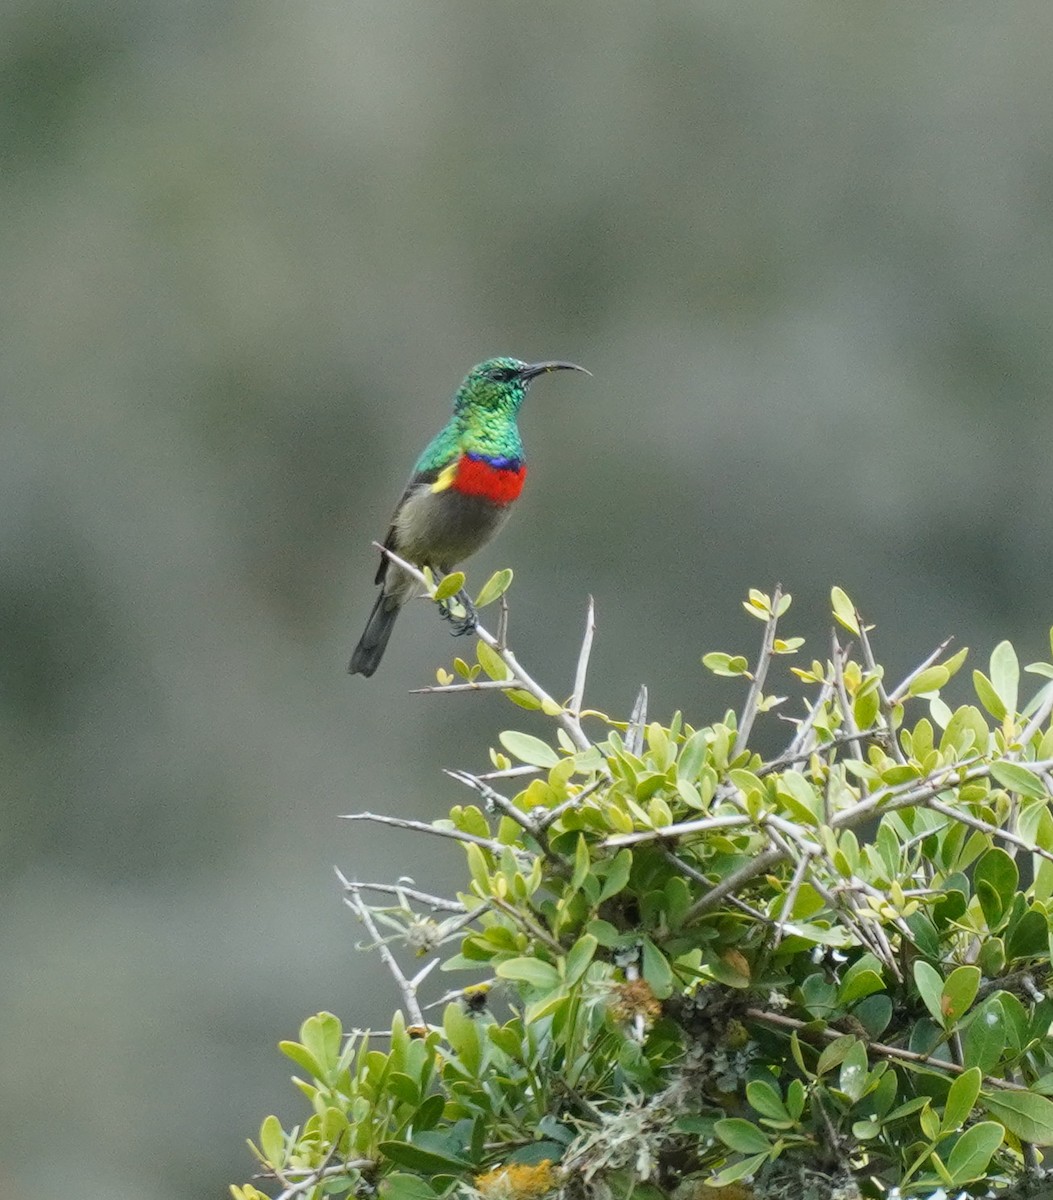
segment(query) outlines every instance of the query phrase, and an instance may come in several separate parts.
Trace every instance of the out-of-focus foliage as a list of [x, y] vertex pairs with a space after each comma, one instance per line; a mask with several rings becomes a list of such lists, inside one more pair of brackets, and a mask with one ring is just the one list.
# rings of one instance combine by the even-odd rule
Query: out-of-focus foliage
[[[704, 656], [710, 668], [749, 682], [743, 705], [695, 728], [677, 712], [668, 724], [647, 720], [643, 698], [627, 723], [582, 708], [590, 629], [571, 701], [555, 706], [502, 641], [480, 632], [479, 667], [443, 673], [440, 691], [480, 688], [534, 696], [556, 725], [554, 739], [507, 730], [485, 774], [454, 773], [483, 799], [419, 831], [464, 842], [468, 875], [454, 900], [398, 885], [346, 881], [350, 904], [382, 950], [406, 1004], [385, 1033], [348, 1032], [331, 1012], [307, 1019], [299, 1041], [283, 1044], [309, 1108], [301, 1124], [266, 1118], [253, 1150], [282, 1197], [365, 1196], [419, 1200], [466, 1193], [478, 1200], [629, 1196], [654, 1200], [723, 1194], [762, 1200], [1039, 1195], [1053, 1135], [1053, 808], [1053, 662], [1031, 663], [1032, 688], [1009, 641], [998, 644], [964, 700], [950, 700], [968, 651], [939, 649], [894, 686], [873, 654], [869, 630], [843, 588], [833, 589], [831, 655], [788, 671], [775, 685], [804, 697], [791, 700], [766, 689], [778, 663], [799, 653], [804, 639], [781, 634], [790, 596], [750, 591], [745, 610], [765, 623], [762, 651], [752, 667], [725, 653]], [[483, 974], [429, 1023], [417, 995], [435, 967]], [[749, 730], [780, 713], [790, 740], [770, 759], [751, 748]], [[264, 1193], [253, 1183], [231, 1189], [236, 1200], [259, 1200]], [[581, 737], [583, 718], [598, 735]]]

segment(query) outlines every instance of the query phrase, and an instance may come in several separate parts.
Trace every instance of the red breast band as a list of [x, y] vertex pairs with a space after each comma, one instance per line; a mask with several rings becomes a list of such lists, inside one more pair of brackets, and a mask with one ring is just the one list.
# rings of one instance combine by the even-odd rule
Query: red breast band
[[526, 466], [514, 460], [502, 462], [500, 466], [484, 459], [462, 454], [452, 488], [461, 494], [485, 498], [498, 505], [507, 505], [516, 499], [522, 490], [527, 472]]

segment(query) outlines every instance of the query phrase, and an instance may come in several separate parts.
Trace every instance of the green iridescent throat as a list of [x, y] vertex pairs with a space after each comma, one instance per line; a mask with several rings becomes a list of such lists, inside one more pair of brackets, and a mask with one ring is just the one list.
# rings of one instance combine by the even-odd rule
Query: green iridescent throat
[[523, 447], [517, 424], [517, 415], [527, 388], [519, 379], [503, 382], [496, 381], [488, 374], [496, 368], [515, 368], [523, 365], [518, 359], [498, 358], [480, 364], [468, 374], [454, 397], [454, 411], [449, 421], [427, 446], [415, 465], [415, 472], [439, 471], [462, 454], [469, 452], [491, 458], [524, 459]]

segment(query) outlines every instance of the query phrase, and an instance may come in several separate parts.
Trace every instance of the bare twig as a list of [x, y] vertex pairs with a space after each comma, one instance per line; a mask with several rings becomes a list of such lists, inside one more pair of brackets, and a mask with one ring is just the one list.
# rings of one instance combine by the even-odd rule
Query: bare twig
[[644, 730], [647, 718], [648, 692], [646, 685], [642, 685], [638, 693], [625, 734], [625, 748], [631, 754], [638, 755], [642, 752], [644, 743]]
[[779, 618], [778, 613], [779, 603], [782, 597], [781, 584], [776, 584], [771, 600], [769, 617], [766, 623], [760, 651], [750, 687], [738, 723], [736, 738], [736, 747], [740, 750], [746, 747], [762, 696], [762, 690], [773, 653], [776, 631]]
[[[373, 1160], [359, 1159], [339, 1164], [324, 1166], [310, 1170], [300, 1181], [290, 1184], [274, 1200], [291, 1200], [306, 1193], [323, 1181], [356, 1171], [366, 1170], [374, 1166]], [[289, 1169], [282, 1173], [285, 1177], [300, 1173]]]
[[499, 647], [503, 648], [507, 646], [508, 629], [509, 621], [509, 607], [506, 593], [503, 592], [499, 599], [499, 612], [498, 623], [495, 637]]
[[730, 815], [702, 818], [672, 824], [668, 826], [612, 836], [599, 843], [600, 848], [616, 848], [654, 841], [663, 841], [680, 838], [692, 833], [703, 832], [719, 829], [756, 827], [751, 819], [745, 814], [728, 814]]
[[501, 691], [508, 691], [519, 686], [518, 682], [512, 679], [498, 680], [483, 679], [477, 680], [463, 681], [459, 683], [439, 684], [410, 689], [410, 694], [432, 694], [494, 690]]
[[595, 630], [595, 609], [593, 596], [589, 595], [585, 629], [576, 669], [574, 687], [568, 707], [580, 723], [586, 681]]
[[476, 844], [499, 855], [508, 847], [496, 840], [483, 837], [458, 830], [439, 827], [425, 822], [365, 812], [355, 814], [341, 814], [341, 819], [352, 821], [368, 821], [404, 829], [428, 833], [432, 835], [465, 843]]
[[348, 880], [338, 868], [334, 868], [342, 886], [347, 890], [365, 890], [402, 897], [418, 901], [436, 911], [444, 911], [456, 913], [464, 913], [468, 911], [463, 903], [430, 894], [402, 884], [388, 884], [354, 881]]
[[495, 771], [479, 773], [475, 777], [485, 781], [528, 775], [537, 775], [541, 769], [531, 764], [523, 764]]

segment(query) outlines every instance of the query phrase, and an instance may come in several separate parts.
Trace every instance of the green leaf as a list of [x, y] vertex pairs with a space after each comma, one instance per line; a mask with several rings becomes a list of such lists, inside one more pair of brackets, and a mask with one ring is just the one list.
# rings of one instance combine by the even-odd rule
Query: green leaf
[[436, 1194], [433, 1188], [419, 1176], [396, 1171], [388, 1174], [379, 1181], [378, 1188], [380, 1200], [435, 1200]]
[[947, 723], [939, 747], [941, 753], [946, 753], [950, 750], [956, 750], [959, 760], [973, 753], [986, 751], [990, 738], [990, 730], [981, 712], [974, 706], [969, 705], [961, 707], [954, 712]]
[[518, 957], [499, 963], [494, 970], [499, 977], [524, 983], [541, 990], [553, 990], [559, 985], [560, 979], [556, 968], [538, 959], [530, 957]]
[[729, 1148], [740, 1153], [749, 1154], [767, 1153], [771, 1148], [771, 1143], [767, 1135], [755, 1124], [742, 1118], [725, 1118], [714, 1122], [714, 1133]]
[[869, 996], [854, 1006], [851, 1013], [862, 1025], [870, 1039], [877, 1040], [888, 1027], [893, 1015], [893, 1003], [889, 996], [883, 993]]
[[968, 1067], [975, 1067], [985, 1074], [991, 1072], [1002, 1057], [1006, 1049], [1006, 1037], [1003, 1010], [997, 997], [990, 997], [976, 1010], [964, 1034], [963, 1047], [964, 1064]]
[[[763, 1164], [768, 1157], [768, 1152], [748, 1157], [723, 1169], [705, 1181], [707, 1186], [714, 1189], [722, 1189], [742, 1178], [752, 1177]], [[632, 1191], [634, 1196], [637, 1188], [633, 1187]]]
[[301, 1027], [300, 1033], [303, 1044], [322, 1069], [320, 1078], [326, 1079], [339, 1060], [342, 1036], [342, 1028], [339, 1019], [331, 1013], [321, 1012], [305, 1020]]
[[480, 1026], [458, 1001], [447, 1005], [443, 1015], [443, 1029], [447, 1041], [466, 1069], [473, 1074], [477, 1073], [482, 1061], [482, 1051], [480, 1035]]
[[858, 728], [865, 731], [873, 725], [877, 717], [880, 706], [880, 698], [876, 688], [858, 693], [852, 702], [852, 712], [853, 718]]
[[950, 673], [945, 665], [935, 665], [923, 671], [911, 681], [907, 693], [912, 696], [918, 696], [937, 691], [947, 683], [950, 677]]
[[885, 1117], [886, 1123], [890, 1123], [914, 1113], [930, 1104], [930, 1098], [926, 1096], [919, 1096], [911, 1099], [898, 1106]]
[[842, 1004], [849, 1005], [873, 993], [882, 991], [884, 987], [883, 979], [875, 972], [871, 970], [864, 970], [853, 973], [850, 977], [846, 977], [838, 991], [838, 998]]
[[857, 1041], [849, 1050], [842, 1061], [839, 1075], [838, 1090], [845, 1094], [854, 1103], [858, 1102], [864, 1094], [868, 1075], [868, 1063], [867, 1054], [862, 1042]]
[[417, 1143], [393, 1140], [381, 1142], [379, 1148], [382, 1154], [394, 1163], [425, 1175], [451, 1173], [459, 1175], [473, 1167], [470, 1162], [454, 1153], [452, 1142], [449, 1150], [433, 1149], [419, 1144], [421, 1139], [437, 1137], [432, 1133], [422, 1133], [417, 1135]]
[[578, 981], [584, 974], [591, 962], [599, 943], [596, 938], [590, 934], [584, 934], [579, 938], [566, 957], [564, 974], [567, 984], [571, 985]]
[[1011, 905], [1019, 883], [1019, 873], [1015, 862], [1008, 853], [999, 847], [992, 847], [976, 863], [973, 875], [973, 885], [989, 928], [996, 926], [1004, 913]]
[[465, 581], [465, 576], [463, 572], [455, 571], [445, 576], [436, 587], [433, 598], [437, 602], [451, 598], [463, 589]]
[[934, 1020], [942, 1026], [945, 1022], [942, 1006], [942, 998], [944, 981], [939, 972], [924, 960], [919, 959], [914, 962], [913, 971], [916, 985], [923, 1001]]
[[432, 1129], [437, 1126], [442, 1117], [445, 1106], [445, 1098], [439, 1094], [432, 1094], [421, 1103], [413, 1117], [413, 1123], [416, 1130], [420, 1131]]
[[991, 682], [981, 671], [973, 670], [973, 682], [977, 695], [985, 709], [998, 720], [1004, 720], [1007, 715], [1007, 708]]
[[954, 1186], [981, 1179], [985, 1176], [991, 1157], [1001, 1145], [1004, 1137], [1004, 1129], [995, 1122], [980, 1122], [964, 1132], [952, 1149], [946, 1165]]
[[960, 1130], [971, 1114], [978, 1097], [982, 1080], [982, 1072], [976, 1067], [972, 1067], [956, 1078], [949, 1089], [941, 1123], [941, 1131], [945, 1133]]
[[851, 1035], [842, 1035], [826, 1046], [821, 1053], [816, 1068], [816, 1074], [821, 1076], [842, 1063], [848, 1054], [858, 1043], [858, 1039]]
[[524, 763], [545, 768], [550, 768], [560, 761], [557, 753], [547, 743], [532, 735], [511, 730], [503, 732], [499, 735], [500, 742], [509, 753]]
[[855, 607], [845, 591], [838, 586], [831, 588], [830, 597], [833, 615], [839, 624], [858, 636], [860, 631], [855, 612]]
[[270, 1166], [280, 1170], [285, 1162], [285, 1138], [280, 1122], [276, 1116], [270, 1114], [262, 1123], [259, 1136], [259, 1147]]
[[686, 741], [681, 749], [677, 762], [677, 773], [679, 779], [692, 782], [698, 779], [707, 754], [707, 743], [705, 731], [699, 730], [692, 734]]
[[508, 567], [495, 572], [482, 587], [475, 600], [475, 607], [482, 608], [497, 600], [509, 587], [513, 578], [513, 571]]
[[1041, 800], [1047, 799], [1048, 795], [1045, 787], [1039, 777], [1024, 765], [1012, 762], [996, 762], [991, 764], [990, 771], [993, 778], [1005, 788], [1031, 798]]
[[797, 820], [813, 825], [819, 821], [822, 813], [823, 798], [803, 774], [793, 770], [786, 770], [782, 775], [777, 784], [778, 795], [787, 802], [788, 807]]
[[1010, 641], [1002, 641], [997, 645], [992, 653], [990, 661], [991, 684], [1008, 713], [1015, 714], [1018, 706], [1018, 690], [1020, 670], [1016, 653]]
[[415, 1106], [419, 1104], [421, 1099], [420, 1088], [418, 1081], [403, 1072], [393, 1071], [388, 1076], [386, 1082], [387, 1091], [403, 1103]]
[[715, 675], [729, 677], [739, 676], [748, 673], [748, 659], [740, 655], [734, 656], [721, 652], [709, 652], [702, 657], [702, 664]]
[[981, 979], [981, 973], [978, 967], [970, 965], [956, 967], [947, 979], [943, 986], [941, 998], [941, 1010], [945, 1024], [949, 1026], [954, 1024], [964, 1016], [975, 999]]
[[324, 1081], [326, 1073], [322, 1066], [306, 1048], [300, 1043], [289, 1040], [279, 1041], [279, 1050], [305, 1071], [313, 1078]]
[[1046, 957], [1048, 953], [1048, 920], [1042, 912], [1033, 908], [1023, 913], [1017, 921], [1011, 925], [1008, 935], [1008, 954], [1012, 959], [1021, 958]]
[[645, 937], [642, 941], [642, 972], [644, 978], [658, 999], [666, 999], [671, 995], [673, 988], [673, 974], [666, 958], [650, 939]]
[[624, 847], [609, 863], [597, 901], [597, 905], [623, 890], [629, 879], [633, 860], [631, 851]]
[[792, 1121], [791, 1116], [774, 1085], [765, 1080], [753, 1080], [747, 1084], [746, 1089], [747, 1100], [754, 1109], [764, 1117], [778, 1121]]
[[1053, 1101], [1030, 1092], [1016, 1091], [981, 1092], [980, 1098], [982, 1105], [990, 1114], [1003, 1123], [1008, 1130], [1023, 1141], [1044, 1146], [1053, 1144]]
[[500, 681], [511, 679], [511, 672], [495, 650], [482, 640], [478, 640], [476, 646], [477, 659], [483, 670], [491, 680]]

